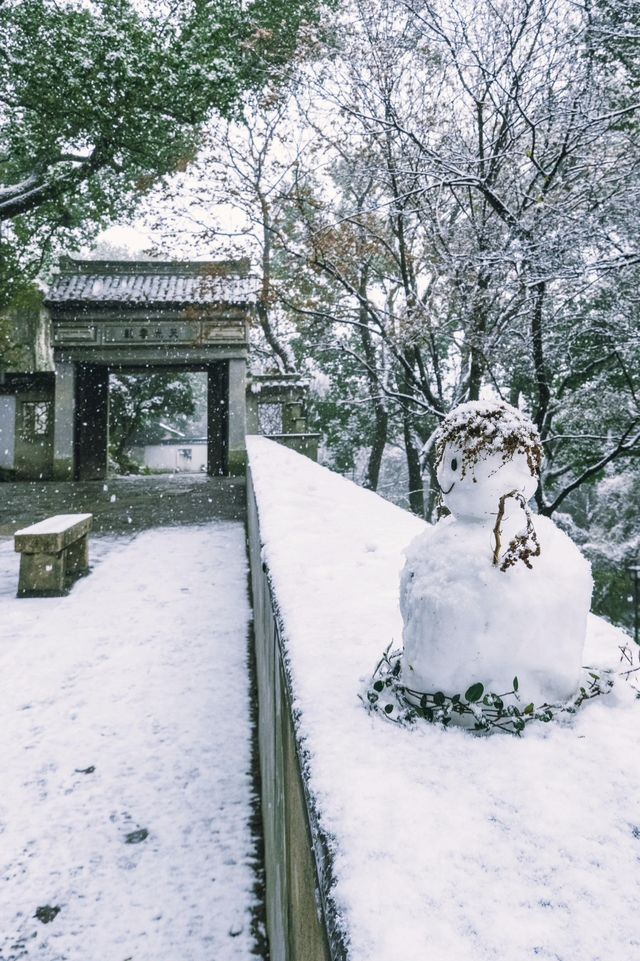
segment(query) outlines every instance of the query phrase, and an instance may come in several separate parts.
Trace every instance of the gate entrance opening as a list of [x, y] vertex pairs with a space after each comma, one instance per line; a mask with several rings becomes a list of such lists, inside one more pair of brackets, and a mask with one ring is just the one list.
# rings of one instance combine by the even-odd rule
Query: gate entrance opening
[[[177, 374], [196, 373], [205, 380], [206, 415], [203, 433], [206, 446], [202, 460], [206, 471], [209, 475], [222, 476], [229, 474], [228, 439], [229, 434], [228, 387], [227, 365], [221, 361], [196, 370], [190, 367], [181, 366], [174, 369], [160, 365], [145, 369], [104, 365], [77, 364], [75, 372], [76, 388], [74, 446], [75, 479], [82, 480], [104, 479], [108, 474], [112, 438], [114, 431], [112, 398], [114, 387], [114, 375], [122, 384], [135, 379], [143, 383], [152, 380], [157, 385], [159, 376], [171, 382]], [[124, 449], [134, 446], [133, 442], [142, 438], [124, 437]], [[170, 472], [180, 465], [176, 462], [173, 467], [167, 462], [166, 472]], [[144, 466], [144, 450], [139, 452], [140, 466]], [[190, 469], [186, 463], [182, 469]]]
[[155, 371], [150, 374], [136, 374], [122, 369], [109, 373], [109, 469], [111, 474], [148, 473], [201, 473], [207, 471], [207, 397], [208, 375], [202, 371]]

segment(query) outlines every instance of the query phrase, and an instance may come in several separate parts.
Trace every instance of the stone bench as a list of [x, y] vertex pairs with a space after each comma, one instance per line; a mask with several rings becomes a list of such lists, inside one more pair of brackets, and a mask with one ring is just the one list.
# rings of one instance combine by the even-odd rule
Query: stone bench
[[93, 517], [92, 513], [57, 515], [15, 532], [15, 551], [21, 554], [18, 597], [35, 596], [61, 596], [66, 594], [73, 579], [88, 572], [88, 535], [91, 529]]

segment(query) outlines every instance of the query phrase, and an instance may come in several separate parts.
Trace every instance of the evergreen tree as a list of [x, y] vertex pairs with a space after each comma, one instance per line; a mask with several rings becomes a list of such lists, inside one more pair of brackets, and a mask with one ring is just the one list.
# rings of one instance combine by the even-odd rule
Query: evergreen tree
[[213, 112], [230, 118], [246, 92], [278, 78], [322, 14], [323, 6], [310, 0], [199, 0], [149, 4], [122, 0], [96, 0], [90, 4], [49, 0], [8, 0], [0, 6], [0, 307], [12, 297], [19, 275], [36, 273], [56, 237], [78, 241], [130, 210], [143, 192], [157, 179], [188, 164], [196, 152], [199, 127]]

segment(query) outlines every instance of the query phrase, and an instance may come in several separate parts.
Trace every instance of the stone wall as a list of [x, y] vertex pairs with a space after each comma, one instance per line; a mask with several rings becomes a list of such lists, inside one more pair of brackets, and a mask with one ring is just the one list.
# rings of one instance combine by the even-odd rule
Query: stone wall
[[37, 289], [22, 292], [18, 303], [0, 315], [0, 370], [8, 371], [12, 373], [27, 373], [50, 372], [54, 370], [49, 316], [42, 306], [42, 296]]
[[318, 433], [312, 433], [308, 432], [299, 434], [277, 434], [263, 435], [297, 452], [304, 455], [315, 461], [318, 459], [318, 453], [319, 441], [322, 436]]
[[282, 626], [270, 584], [268, 567], [262, 563], [259, 515], [249, 470], [247, 478], [249, 548], [252, 584], [258, 696], [258, 730], [265, 846], [267, 930], [272, 961], [343, 961], [346, 955], [327, 896], [332, 882], [331, 858], [311, 802], [305, 790], [303, 755], [298, 742], [291, 707], [291, 688], [282, 654]]

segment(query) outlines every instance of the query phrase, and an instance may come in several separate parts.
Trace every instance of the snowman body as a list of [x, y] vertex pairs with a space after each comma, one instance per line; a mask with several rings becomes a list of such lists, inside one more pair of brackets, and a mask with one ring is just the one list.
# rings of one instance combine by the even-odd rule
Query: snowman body
[[[540, 554], [502, 569], [495, 560], [497, 507], [503, 494], [518, 493], [526, 502], [538, 483], [521, 451], [507, 457], [495, 451], [464, 467], [464, 450], [448, 444], [439, 463], [438, 479], [451, 515], [417, 537], [406, 551], [407, 560], [401, 576], [400, 603], [404, 624], [403, 683], [409, 690], [463, 695], [470, 685], [480, 681], [487, 690], [500, 695], [513, 690], [513, 678], [517, 676], [522, 703], [558, 703], [571, 697], [579, 685], [592, 585], [590, 567], [573, 543], [550, 519], [537, 515], [533, 518]], [[526, 527], [527, 516], [516, 498], [504, 500], [499, 535], [503, 549]]]

